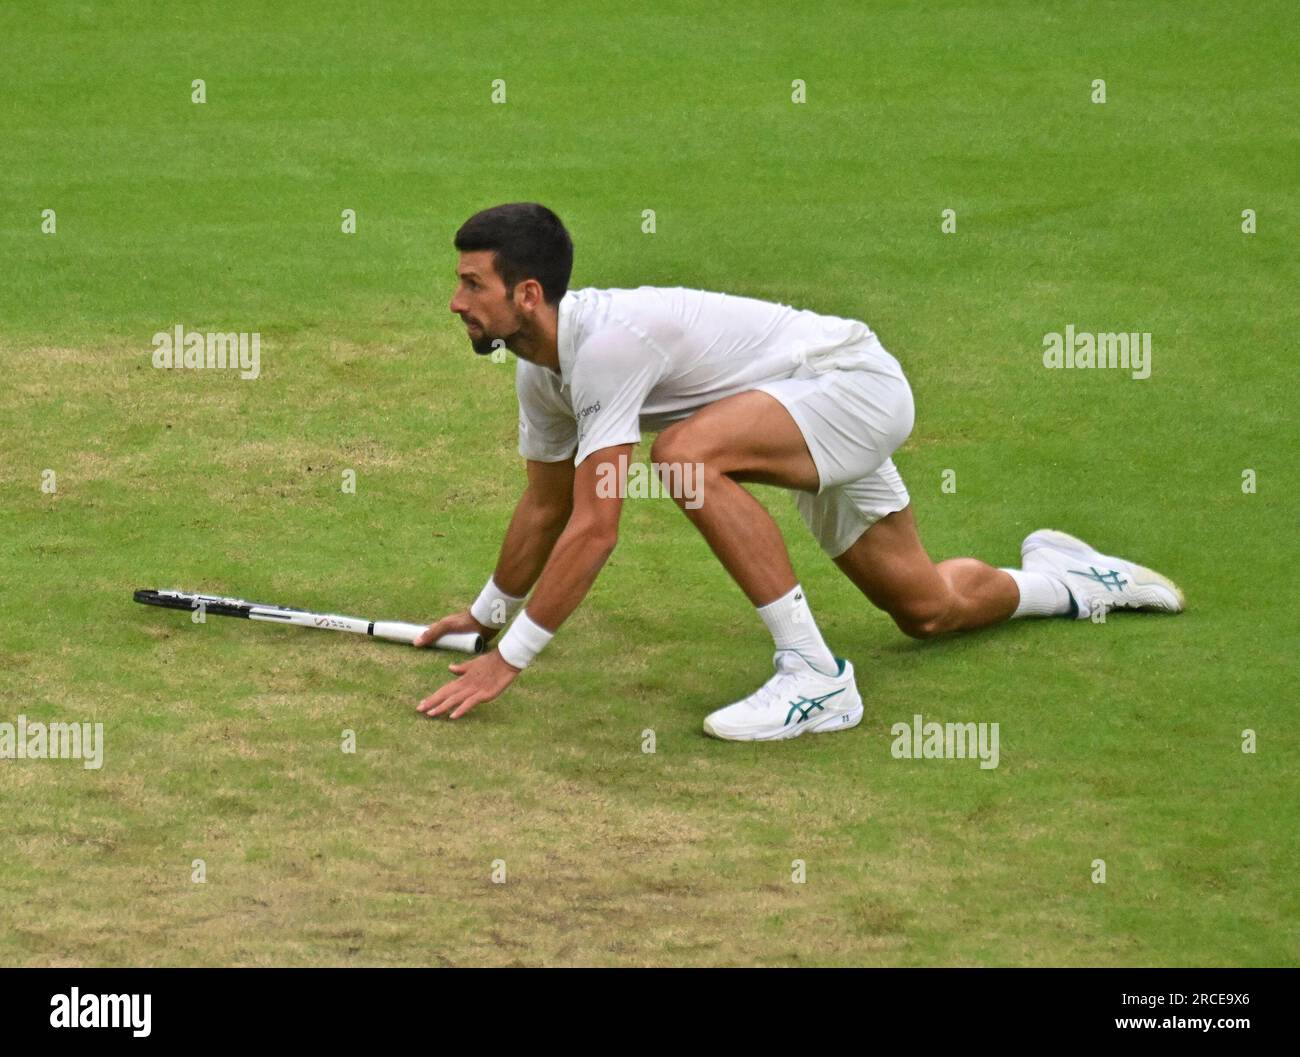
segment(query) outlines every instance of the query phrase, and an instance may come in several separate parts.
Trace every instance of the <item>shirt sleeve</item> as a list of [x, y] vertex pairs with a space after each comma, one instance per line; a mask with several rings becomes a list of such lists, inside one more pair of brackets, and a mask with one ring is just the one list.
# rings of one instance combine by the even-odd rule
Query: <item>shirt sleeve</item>
[[516, 390], [519, 408], [519, 454], [527, 459], [543, 462], [559, 462], [572, 458], [577, 444], [577, 425], [571, 409], [561, 393], [558, 379], [549, 370], [521, 359], [516, 362]]
[[611, 446], [641, 441], [640, 413], [647, 396], [664, 374], [666, 367], [665, 357], [654, 345], [620, 324], [596, 334], [584, 341], [571, 370], [570, 390], [577, 431], [577, 450], [574, 462], [579, 466], [590, 453]]

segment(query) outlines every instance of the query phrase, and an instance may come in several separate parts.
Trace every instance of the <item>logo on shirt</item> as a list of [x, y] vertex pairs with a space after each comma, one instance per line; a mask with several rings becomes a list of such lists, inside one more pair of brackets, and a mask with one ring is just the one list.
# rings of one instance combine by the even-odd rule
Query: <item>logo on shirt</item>
[[588, 417], [597, 413], [601, 410], [601, 405], [598, 400], [597, 402], [583, 409], [577, 413], [576, 418], [579, 422]]

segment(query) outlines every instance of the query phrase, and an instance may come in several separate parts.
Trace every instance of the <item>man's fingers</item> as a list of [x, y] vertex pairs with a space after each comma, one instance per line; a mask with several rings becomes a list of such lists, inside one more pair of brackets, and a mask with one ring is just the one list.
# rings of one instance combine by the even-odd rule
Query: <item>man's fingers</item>
[[439, 714], [437, 710], [444, 708], [447, 699], [446, 695], [439, 693], [428, 698], [418, 706], [417, 711], [429, 717]]
[[431, 718], [441, 715], [458, 705], [475, 691], [459, 679], [451, 683], [448, 683], [428, 698], [417, 709]]
[[435, 707], [426, 714], [431, 718], [442, 715], [461, 704], [469, 696], [467, 693], [462, 692], [447, 697]]
[[449, 670], [457, 677], [420, 702], [416, 710], [430, 718], [447, 715], [449, 719], [457, 719], [484, 701], [493, 700], [510, 681], [512, 676], [503, 680], [492, 671], [492, 659], [481, 657], [449, 665]]
[[454, 693], [456, 693], [459, 683], [453, 682], [445, 685], [431, 695], [425, 698], [417, 707], [417, 711], [427, 714]]
[[450, 714], [449, 719], [454, 720], [467, 713], [477, 705], [488, 699], [487, 696], [481, 693], [474, 693], [469, 696]]
[[424, 647], [433, 643], [445, 633], [444, 626], [447, 622], [445, 618], [426, 627], [415, 639], [413, 645], [417, 647]]

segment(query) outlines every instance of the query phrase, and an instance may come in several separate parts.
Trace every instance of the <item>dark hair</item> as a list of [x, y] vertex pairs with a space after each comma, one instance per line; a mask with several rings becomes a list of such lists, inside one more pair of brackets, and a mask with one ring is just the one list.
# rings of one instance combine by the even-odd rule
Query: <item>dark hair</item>
[[510, 203], [496, 206], [476, 213], [459, 228], [454, 239], [454, 246], [459, 252], [494, 251], [494, 267], [504, 282], [508, 293], [522, 280], [530, 278], [539, 281], [547, 303], [557, 304], [567, 291], [572, 268], [573, 248], [571, 239], [560, 218], [548, 208], [536, 203]]

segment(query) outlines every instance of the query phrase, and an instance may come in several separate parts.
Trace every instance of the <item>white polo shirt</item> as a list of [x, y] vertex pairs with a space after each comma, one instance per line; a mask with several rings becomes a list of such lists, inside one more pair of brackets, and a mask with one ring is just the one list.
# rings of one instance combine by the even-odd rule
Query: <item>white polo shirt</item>
[[558, 373], [519, 358], [516, 379], [519, 408], [519, 451], [524, 458], [551, 463], [572, 458], [577, 466], [592, 452], [614, 445], [640, 442], [642, 431], [655, 432], [720, 399], [797, 374], [849, 367], [898, 372], [897, 364], [863, 323], [755, 299], [689, 289], [646, 287], [631, 289], [584, 288], [566, 293], [558, 307]]

